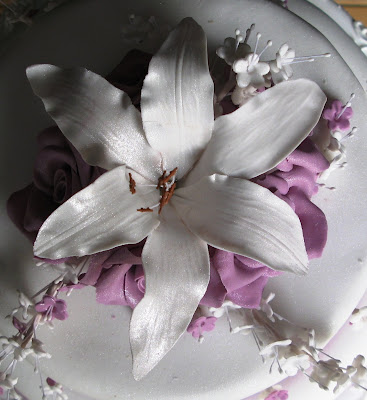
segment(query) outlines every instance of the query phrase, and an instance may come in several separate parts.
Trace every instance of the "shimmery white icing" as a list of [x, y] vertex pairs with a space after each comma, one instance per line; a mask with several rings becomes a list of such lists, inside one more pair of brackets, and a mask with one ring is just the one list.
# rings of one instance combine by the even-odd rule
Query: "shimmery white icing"
[[[130, 385], [131, 376], [128, 372], [131, 366], [127, 343], [122, 339], [127, 337], [128, 312], [115, 306], [107, 309], [117, 317], [112, 320], [105, 306], [95, 305], [93, 290], [84, 293], [75, 291], [69, 302], [74, 314], [66, 324], [57, 324], [58, 339], [52, 334], [46, 339], [55, 358], [49, 361], [49, 375], [81, 392], [93, 394], [95, 398], [126, 397], [122, 389], [130, 387], [132, 398], [139, 398], [139, 393], [149, 393], [151, 398], [171, 398], [178, 393], [192, 399], [239, 398], [273, 384], [278, 378], [262, 372], [261, 361], [250, 337], [229, 338], [226, 326], [219, 325], [217, 331], [207, 337], [200, 350], [191, 337], [184, 338], [162, 369], [139, 387]], [[172, 2], [168, 5], [145, 4], [141, 6], [132, 2], [111, 2], [109, 8], [97, 6], [97, 2], [90, 2], [88, 10], [80, 3], [56, 10], [49, 20], [41, 21], [16, 48], [1, 65], [2, 76], [8, 76], [10, 81], [19, 83], [16, 100], [12, 95], [15, 89], [6, 82], [1, 83], [2, 92], [7, 96], [7, 110], [22, 109], [22, 119], [14, 118], [15, 112], [7, 114], [2, 121], [7, 125], [3, 135], [8, 135], [10, 150], [15, 149], [14, 132], [24, 139], [17, 151], [26, 158], [23, 166], [17, 168], [16, 161], [5, 155], [6, 168], [20, 172], [14, 183], [4, 180], [5, 196], [28, 181], [29, 177], [24, 178], [25, 165], [31, 165], [31, 157], [28, 152], [34, 144], [34, 138], [24, 136], [24, 131], [37, 131], [51, 122], [45, 118], [39, 119], [41, 104], [35, 105], [23, 77], [25, 67], [40, 60], [36, 55], [47, 52], [49, 56], [45, 61], [73, 65], [85, 65], [99, 72], [106, 72], [120, 60], [115, 48], [120, 48], [119, 34], [125, 6], [139, 14], [159, 15], [170, 21], [169, 13], [174, 13], [173, 25], [182, 17], [201, 13], [201, 22], [209, 32], [212, 48], [219, 45], [241, 23], [245, 28], [255, 21], [260, 24], [265, 37], [267, 26], [267, 13], [271, 12], [272, 16], [283, 15], [285, 11], [262, 1], [250, 2], [252, 6], [245, 14], [243, 4], [223, 9], [221, 2], [211, 4], [211, 8], [204, 7], [196, 9], [197, 2]], [[353, 309], [363, 289], [362, 282], [366, 275], [365, 263], [358, 263], [357, 258], [366, 258], [362, 237], [352, 241], [346, 232], [352, 232], [360, 218], [360, 210], [355, 202], [355, 194], [367, 189], [356, 182], [352, 171], [361, 170], [360, 181], [366, 182], [363, 162], [358, 156], [363, 144], [362, 138], [355, 137], [348, 148], [351, 159], [349, 167], [334, 180], [338, 182], [338, 191], [334, 193], [319, 192], [318, 201], [331, 221], [331, 237], [322, 262], [313, 263], [309, 277], [296, 280], [284, 276], [274, 282], [272, 290], [276, 292], [283, 313], [319, 330], [319, 337], [325, 341], [332, 335]], [[8, 223], [4, 221], [7, 232], [3, 240], [5, 260], [1, 284], [6, 285], [1, 303], [1, 313], [7, 313], [16, 302], [16, 297], [8, 291], [14, 287], [13, 278], [25, 274], [32, 292], [49, 279], [28, 264], [25, 271], [19, 271], [19, 256], [24, 250], [30, 258], [30, 248]], [[329, 51], [334, 54], [332, 60], [325, 60], [318, 71], [308, 71], [332, 96], [346, 101], [351, 90], [342, 86], [338, 77], [347, 76], [352, 85], [358, 87], [352, 74], [327, 42], [320, 40], [320, 52]], [[287, 41], [302, 54], [314, 54], [316, 32], [309, 30], [292, 15], [284, 33], [269, 28], [269, 38], [279, 37], [276, 47]], [[356, 126], [363, 127], [366, 121], [361, 115], [366, 108], [362, 92], [359, 88], [355, 93], [360, 96], [355, 106]], [[307, 67], [295, 66], [294, 71], [300, 76], [307, 76]], [[88, 26], [80, 27], [80, 21], [87, 15], [91, 15]], [[45, 33], [54, 32], [54, 47], [49, 48], [50, 38]], [[70, 364], [74, 371], [84, 370], [83, 376], [70, 375]], [[107, 329], [102, 332], [93, 327], [94, 320]], [[118, 348], [127, 357], [122, 360], [115, 357]], [[306, 37], [312, 37], [313, 41], [305, 42], [302, 36], [306, 29]], [[289, 42], [288, 32], [298, 32]], [[343, 248], [344, 254], [334, 254], [337, 248]], [[6, 250], [5, 245], [11, 238], [13, 244]], [[302, 397], [300, 389], [295, 395], [298, 400]], [[65, 17], [69, 29], [65, 33]], [[106, 20], [110, 21], [107, 33]], [[188, 375], [177, 374], [182, 370]]]

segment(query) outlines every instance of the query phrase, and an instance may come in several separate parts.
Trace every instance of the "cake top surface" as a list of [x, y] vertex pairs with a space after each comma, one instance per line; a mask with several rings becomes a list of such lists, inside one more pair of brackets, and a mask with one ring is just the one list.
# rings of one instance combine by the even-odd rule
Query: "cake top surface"
[[[17, 44], [19, 51], [15, 48], [8, 52], [6, 61], [1, 66], [3, 72], [15, 77], [10, 84], [4, 81], [4, 93], [8, 93], [10, 114], [5, 115], [6, 131], [21, 134], [25, 126], [39, 130], [51, 122], [44, 116], [40, 119], [33, 117], [35, 109], [41, 115], [41, 103], [34, 103], [23, 74], [23, 68], [34, 63], [47, 62], [68, 66], [82, 65], [101, 73], [107, 72], [116, 60], [116, 48], [126, 47], [120, 40], [121, 17], [133, 11], [137, 14], [153, 14], [174, 25], [183, 17], [191, 15], [202, 24], [208, 36], [211, 48], [218, 47], [225, 36], [231, 36], [234, 27], [249, 27], [254, 21], [265, 37], [273, 40], [275, 47], [287, 42], [301, 54], [314, 54], [316, 41], [321, 53], [331, 52], [331, 59], [321, 61], [317, 69], [301, 65], [294, 69], [295, 77], [306, 77], [318, 83], [329, 98], [347, 101], [352, 91], [356, 96], [354, 125], [362, 127], [367, 125], [362, 111], [366, 104], [365, 95], [354, 75], [329, 42], [308, 25], [271, 3], [248, 1], [246, 16], [239, 17], [234, 5], [230, 10], [221, 10], [219, 2], [212, 3], [209, 9], [196, 2], [163, 6], [157, 5], [138, 5], [128, 2], [122, 6], [117, 2], [109, 9], [100, 10], [98, 2], [91, 3], [88, 11], [80, 4], [59, 10], [34, 26], [34, 30]], [[75, 390], [90, 394], [96, 398], [102, 398], [105, 388], [94, 385], [94, 393], [89, 393], [90, 381], [109, 382], [107, 390], [112, 394], [135, 397], [148, 391], [153, 397], [162, 395], [162, 387], [169, 387], [167, 397], [180, 392], [189, 398], [200, 393], [201, 398], [210, 398], [243, 393], [243, 378], [247, 379], [246, 386], [247, 394], [256, 392], [263, 377], [267, 387], [280, 378], [276, 375], [268, 377], [250, 337], [228, 337], [226, 327], [219, 324], [217, 331], [200, 348], [193, 350], [191, 338], [183, 338], [156, 370], [141, 383], [133, 383], [129, 369], [119, 357], [114, 357], [111, 364], [111, 354], [124, 354], [130, 366], [129, 343], [121, 338], [128, 338], [127, 322], [130, 317], [129, 311], [111, 306], [111, 313], [117, 317], [112, 319], [103, 306], [95, 305], [93, 292], [74, 293], [69, 307], [75, 310], [66, 324], [57, 328], [59, 337], [46, 333], [44, 340], [56, 350], [64, 346], [55, 359], [48, 362], [49, 376], [64, 376], [59, 379]], [[277, 308], [300, 325], [316, 327], [319, 341], [323, 344], [333, 335], [351, 312], [363, 292], [365, 243], [363, 235], [359, 235], [352, 241], [346, 241], [344, 237], [352, 237], [355, 230], [355, 222], [360, 216], [360, 208], [356, 206], [355, 192], [362, 196], [366, 191], [362, 158], [363, 151], [362, 138], [357, 136], [348, 150], [352, 155], [348, 169], [330, 178], [337, 191], [320, 191], [316, 201], [328, 216], [330, 227], [329, 241], [322, 260], [312, 262], [309, 275], [304, 279], [284, 275], [271, 283], [268, 289], [277, 293]], [[267, 27], [269, 13], [286, 20], [290, 30], [298, 32], [289, 39], [281, 26]], [[16, 183], [7, 181], [5, 194], [16, 188], [22, 180], [23, 168], [6, 158], [3, 164], [20, 173]], [[28, 275], [24, 281], [30, 286], [46, 278], [34, 270], [26, 271], [20, 270], [19, 275]], [[74, 377], [69, 374], [70, 359], [86, 371], [83, 377]], [[42, 35], [50, 26], [54, 27], [54, 45], [51, 49]], [[101, 28], [92, 45], [94, 54], [84, 40], [95, 31], [96, 24]], [[26, 139], [18, 153], [24, 155], [25, 164], [30, 157], [27, 148], [31, 141]], [[11, 116], [24, 105], [23, 121], [15, 121]], [[100, 11], [111, 21], [110, 33], [103, 27]], [[14, 84], [24, 89], [25, 97], [13, 96]], [[92, 321], [106, 321], [104, 331], [95, 330]], [[81, 15], [89, 21], [88, 27], [80, 27], [77, 20]], [[69, 32], [63, 31], [63, 21], [69, 20]], [[358, 181], [353, 177], [356, 169], [361, 170]], [[180, 354], [191, 354], [190, 360], [181, 359]], [[343, 215], [338, 207], [341, 203], [348, 213]], [[130, 392], [121, 394], [122, 386], [128, 386]], [[342, 78], [348, 77], [348, 85], [340, 84]], [[191, 393], [187, 391], [187, 382], [191, 383]], [[14, 257], [7, 252], [9, 264]], [[67, 347], [61, 338], [68, 337]], [[220, 22], [215, 19], [220, 15], [224, 18]], [[92, 346], [96, 352], [85, 351]], [[365, 226], [360, 224], [360, 231], [364, 232]], [[12, 300], [10, 296], [3, 308]], [[312, 38], [305, 42], [304, 36]], [[338, 250], [343, 247], [343, 256]], [[302, 307], [303, 315], [297, 312]], [[157, 387], [157, 380], [163, 383]], [[221, 359], [221, 369], [217, 368]], [[5, 286], [12, 286], [5, 281]], [[4, 289], [7, 294], [9, 287]]]

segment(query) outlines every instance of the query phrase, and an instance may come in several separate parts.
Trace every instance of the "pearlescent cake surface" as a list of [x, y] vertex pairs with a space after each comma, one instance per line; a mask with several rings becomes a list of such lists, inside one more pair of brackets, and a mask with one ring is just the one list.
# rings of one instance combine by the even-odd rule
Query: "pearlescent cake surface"
[[[4, 147], [10, 149], [2, 161], [4, 170], [15, 171], [15, 177], [5, 179], [1, 194], [4, 200], [10, 193], [29, 181], [30, 176], [25, 173], [32, 163], [29, 150], [34, 142], [34, 137], [26, 137], [25, 132], [37, 132], [52, 122], [43, 111], [42, 104], [34, 99], [24, 74], [25, 68], [31, 64], [48, 63], [65, 66], [84, 66], [103, 75], [110, 72], [130, 46], [123, 39], [121, 28], [132, 12], [138, 15], [153, 15], [173, 27], [184, 17], [191, 16], [204, 28], [211, 51], [221, 45], [225, 37], [232, 35], [235, 28], [245, 31], [253, 22], [265, 40], [271, 39], [274, 45], [263, 54], [264, 59], [272, 59], [276, 49], [286, 42], [300, 55], [330, 53], [332, 58], [319, 60], [316, 64], [301, 64], [294, 67], [294, 78], [307, 78], [317, 83], [329, 98], [347, 102], [351, 94], [355, 92], [353, 125], [359, 128], [358, 134], [348, 143], [348, 168], [331, 175], [327, 185], [336, 187], [336, 191], [320, 190], [315, 203], [325, 212], [329, 225], [329, 238], [322, 259], [311, 261], [308, 276], [301, 277], [285, 274], [271, 281], [266, 290], [276, 292], [276, 305], [278, 312], [300, 325], [315, 328], [317, 341], [322, 346], [334, 335], [353, 310], [365, 290], [366, 269], [364, 264], [366, 219], [358, 199], [364, 196], [367, 190], [364, 164], [366, 121], [363, 111], [367, 105], [365, 94], [356, 76], [335, 48], [317, 31], [299, 18], [273, 3], [258, 1], [228, 2], [224, 8], [222, 2], [189, 1], [184, 4], [175, 1], [165, 4], [158, 2], [111, 2], [108, 8], [97, 1], [86, 4], [79, 2], [61, 8], [36, 23], [29, 32], [14, 45], [0, 65], [2, 76], [9, 76], [9, 80], [1, 83], [1, 90], [9, 101], [1, 112], [4, 117]], [[53, 358], [41, 364], [46, 376], [51, 376], [75, 392], [95, 399], [152, 398], [220, 399], [245, 397], [257, 392], [282, 379], [277, 373], [269, 375], [267, 365], [263, 366], [252, 336], [228, 335], [228, 327], [225, 321], [218, 321], [216, 328], [200, 346], [188, 335], [184, 335], [173, 349], [147, 377], [137, 383], [131, 375], [131, 360], [128, 329], [131, 312], [128, 308], [96, 304], [94, 288], [87, 288], [80, 291], [75, 290], [68, 299], [69, 319], [59, 324], [53, 332], [42, 331], [41, 336]], [[1, 314], [6, 315], [16, 302], [15, 287], [32, 294], [51, 278], [31, 264], [31, 247], [4, 218], [3, 241], [4, 246], [3, 277], [1, 284]], [[150, 43], [144, 43], [148, 50], [157, 50]], [[269, 21], [284, 21], [280, 25]], [[359, 171], [357, 181], [354, 171]], [[254, 46], [254, 37], [249, 43]]]

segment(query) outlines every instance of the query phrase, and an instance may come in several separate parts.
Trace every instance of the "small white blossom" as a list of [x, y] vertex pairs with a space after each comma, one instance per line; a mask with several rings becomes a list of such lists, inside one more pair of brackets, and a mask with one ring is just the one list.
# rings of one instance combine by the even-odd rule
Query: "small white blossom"
[[209, 307], [209, 311], [211, 312], [214, 317], [219, 318], [225, 314], [226, 312], [226, 308], [227, 310], [236, 309], [241, 309], [242, 307], [237, 305], [232, 302], [228, 300], [225, 300], [222, 305], [221, 307], [217, 308], [213, 307]]
[[39, 358], [51, 358], [51, 355], [44, 350], [43, 348], [44, 344], [39, 340], [34, 338], [32, 340], [31, 350], [32, 349], [36, 357], [37, 356]]
[[299, 349], [294, 345], [290, 339], [284, 339], [286, 340], [276, 341], [271, 343], [265, 347], [260, 351], [260, 355], [261, 355], [267, 359], [270, 359], [278, 362], [278, 369], [280, 373], [284, 373], [290, 376], [296, 375], [299, 370], [304, 370], [310, 367], [310, 359], [308, 355], [299, 351]]
[[305, 330], [305, 329], [293, 326], [292, 344], [297, 347], [299, 353], [305, 353], [311, 356], [315, 361], [319, 361], [318, 349], [316, 348], [315, 337], [315, 332], [313, 329], [309, 330]]
[[341, 378], [344, 372], [340, 367], [340, 361], [334, 359], [330, 359], [326, 361], [321, 360], [317, 362], [317, 363], [314, 367], [310, 376], [310, 380], [316, 382], [319, 386], [321, 388], [325, 390], [329, 390], [332, 384], [337, 381]]
[[284, 339], [286, 340], [281, 340], [273, 342], [267, 345], [260, 351], [260, 355], [261, 355], [267, 358], [273, 358], [279, 354], [279, 349], [283, 347], [287, 347], [293, 342], [289, 339]]
[[51, 264], [40, 259], [36, 264], [38, 266], [46, 269], [50, 269], [61, 274], [54, 282], [56, 284], [62, 282], [66, 284], [76, 284], [80, 281], [78, 276], [82, 271], [87, 264], [90, 257], [86, 256], [87, 257], [80, 257], [77, 259], [70, 259], [73, 261], [67, 261], [62, 263], [56, 264]]
[[15, 389], [15, 387], [18, 381], [18, 378], [13, 378], [12, 379], [11, 374], [4, 375], [6, 374], [0, 374], [0, 387], [8, 393], [8, 398], [12, 400], [20, 400], [22, 399], [18, 394]]
[[12, 352], [13, 350], [13, 356], [14, 360], [18, 361], [22, 361], [29, 355], [34, 353], [33, 349], [31, 348], [23, 348], [22, 345], [22, 339], [20, 338], [15, 339], [14, 337], [9, 339], [9, 344], [13, 347]]
[[2, 377], [0, 377], [0, 387], [1, 387], [6, 390], [9, 390], [14, 388], [18, 381], [18, 378], [11, 378], [10, 374], [9, 374]]
[[63, 282], [67, 284], [77, 284], [79, 281], [78, 275], [79, 273], [80, 265], [86, 261], [82, 260], [83, 261], [77, 264], [76, 264], [69, 262], [62, 263], [54, 265], [49, 265], [53, 268], [52, 269], [57, 271], [61, 273], [60, 277], [54, 281], [56, 283]]
[[367, 306], [366, 306], [359, 309], [357, 308], [354, 310], [350, 319], [350, 323], [354, 325], [356, 324], [360, 325], [365, 324], [367, 324]]
[[133, 41], [137, 43], [143, 42], [147, 35], [154, 29], [154, 25], [152, 23], [153, 19], [141, 16], [137, 16], [132, 13], [129, 17], [129, 24], [123, 26], [122, 31], [125, 39]]
[[333, 393], [339, 393], [349, 387], [351, 383], [351, 376], [355, 374], [356, 370], [353, 366], [348, 366], [345, 371], [342, 371], [340, 376], [336, 381], [336, 385], [333, 391]]
[[44, 389], [44, 393], [43, 400], [47, 400], [50, 396], [53, 400], [67, 400], [68, 396], [63, 392], [63, 388], [59, 383], [55, 383], [53, 386], [45, 385]]
[[24, 398], [20, 395], [19, 395], [15, 389], [15, 388], [11, 389], [10, 388], [9, 394], [9, 398], [12, 400], [23, 400]]
[[12, 312], [10, 316], [11, 316], [15, 315], [19, 310], [20, 312], [21, 310], [23, 319], [26, 320], [32, 312], [33, 310], [34, 302], [30, 299], [23, 293], [19, 291], [18, 292], [18, 301], [20, 305], [19, 307], [15, 308]]
[[302, 371], [307, 370], [310, 366], [310, 357], [306, 354], [297, 354], [287, 357], [289, 358], [284, 358], [280, 361], [281, 367], [284, 372], [287, 376], [295, 376], [300, 370]]
[[272, 308], [269, 303], [275, 298], [275, 294], [274, 293], [270, 293], [266, 298], [262, 298], [260, 303], [260, 307], [261, 309], [272, 322], [275, 322], [274, 315]]
[[[328, 140], [324, 145], [324, 154], [326, 158], [330, 161], [330, 166], [327, 170], [323, 171], [320, 175], [320, 179], [324, 180], [327, 179], [330, 174], [337, 169], [345, 167], [347, 165], [346, 158], [346, 148], [344, 144], [343, 145], [344, 140], [354, 136], [355, 133], [358, 129], [354, 126], [349, 133], [345, 135], [338, 131], [330, 132]], [[366, 311], [361, 312], [365, 313]]]
[[276, 59], [269, 63], [271, 74], [273, 81], [276, 84], [281, 82], [287, 80], [292, 77], [293, 73], [290, 63], [294, 60], [295, 56], [295, 51], [289, 47], [286, 43], [281, 46], [276, 54]]
[[251, 49], [249, 45], [245, 41], [239, 30], [235, 30], [236, 38], [231, 37], [227, 37], [224, 41], [223, 47], [222, 45], [216, 50], [216, 54], [222, 59], [229, 65], [233, 65], [234, 62], [239, 59], [242, 58], [251, 53]]
[[367, 387], [367, 369], [365, 366], [365, 358], [361, 355], [357, 355], [354, 359], [352, 363], [352, 367], [356, 368], [356, 372], [351, 378], [351, 380], [355, 386], [359, 386]]
[[33, 353], [33, 350], [30, 348], [23, 348], [22, 345], [22, 340], [19, 336], [18, 338], [14, 336], [10, 338], [8, 338], [4, 336], [0, 337], [0, 343], [2, 343], [2, 347], [4, 351], [4, 357], [3, 355], [2, 360], [10, 354], [14, 354], [13, 355], [14, 360], [18, 361], [22, 361], [29, 355]]
[[263, 87], [269, 87], [269, 81], [264, 77], [269, 73], [270, 69], [269, 64], [265, 62], [260, 62], [259, 55], [254, 53], [250, 53], [243, 59], [236, 60], [233, 65], [233, 71], [237, 74], [236, 78], [237, 84], [240, 88], [245, 88], [250, 85], [257, 89]]
[[240, 88], [237, 84], [236, 86], [233, 92], [232, 91], [231, 99], [233, 103], [233, 104], [241, 106], [245, 104], [246, 102], [257, 95], [258, 93], [256, 88], [250, 85], [245, 88]]

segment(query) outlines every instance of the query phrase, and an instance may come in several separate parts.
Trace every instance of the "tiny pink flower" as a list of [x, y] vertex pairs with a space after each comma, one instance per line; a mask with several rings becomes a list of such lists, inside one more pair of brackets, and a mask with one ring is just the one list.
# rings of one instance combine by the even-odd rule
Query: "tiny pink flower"
[[21, 334], [25, 332], [26, 328], [26, 324], [20, 321], [19, 320], [19, 319], [13, 316], [12, 322], [14, 327], [18, 330]]
[[265, 399], [266, 400], [287, 400], [288, 398], [288, 391], [286, 390], [276, 390], [269, 394]]
[[328, 120], [328, 128], [332, 131], [343, 131], [341, 132], [347, 131], [350, 127], [350, 120], [353, 115], [353, 111], [351, 107], [347, 107], [344, 109], [343, 103], [339, 100], [335, 100], [331, 105], [331, 107], [324, 110], [323, 115], [324, 119]]
[[191, 322], [187, 329], [188, 332], [191, 333], [194, 338], [199, 339], [203, 332], [207, 332], [212, 331], [215, 327], [215, 325], [217, 318], [212, 316], [209, 317], [203, 316], [200, 317], [192, 321]]
[[52, 387], [56, 385], [58, 383], [52, 379], [53, 378], [47, 377], [46, 381], [49, 386]]
[[35, 306], [36, 311], [43, 313], [48, 316], [52, 319], [55, 318], [61, 320], [65, 320], [68, 316], [66, 308], [66, 303], [64, 300], [58, 299], [48, 295], [45, 295], [42, 300], [43, 301], [38, 302]]

